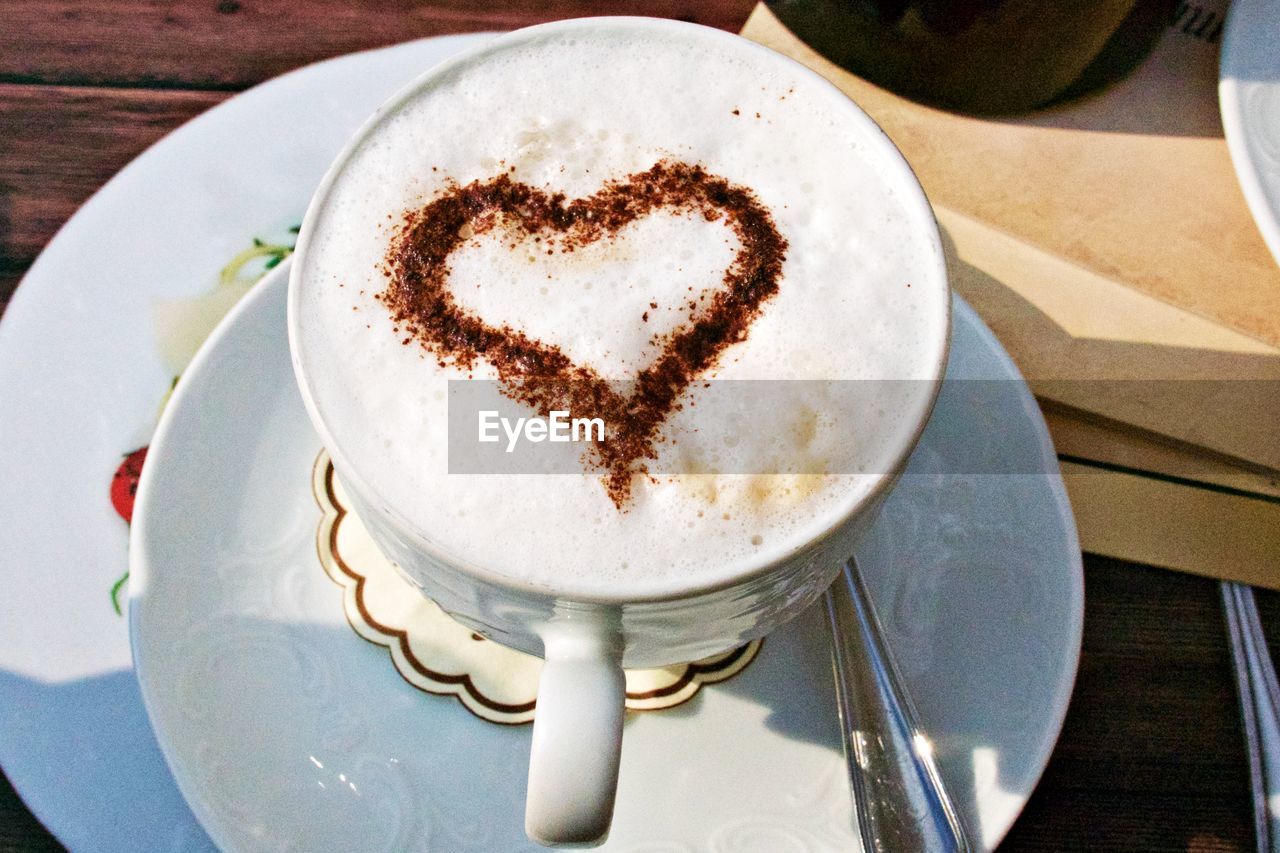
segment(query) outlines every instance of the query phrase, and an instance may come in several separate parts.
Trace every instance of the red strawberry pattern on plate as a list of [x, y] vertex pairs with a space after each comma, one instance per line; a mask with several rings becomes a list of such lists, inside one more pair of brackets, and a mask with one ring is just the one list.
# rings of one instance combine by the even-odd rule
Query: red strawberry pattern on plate
[[[293, 252], [293, 242], [273, 243], [254, 238], [251, 246], [238, 254], [220, 271], [218, 284], [214, 291], [191, 300], [186, 304], [174, 303], [164, 305], [163, 320], [158, 319], [158, 335], [161, 339], [179, 337], [183, 340], [161, 340], [167, 359], [174, 358], [174, 351], [184, 361], [189, 359], [218, 321], [243, 294], [268, 271], [278, 265]], [[127, 453], [113, 475], [109, 490], [109, 497], [114, 510], [127, 524], [131, 523], [136, 493], [148, 449], [145, 445]], [[110, 591], [111, 604], [117, 615], [124, 615], [119, 599], [129, 576], [126, 570], [112, 585]], [[178, 380], [176, 375], [157, 412], [162, 412]], [[288, 229], [290, 234], [296, 236], [299, 226]], [[184, 364], [174, 367], [179, 373]]]

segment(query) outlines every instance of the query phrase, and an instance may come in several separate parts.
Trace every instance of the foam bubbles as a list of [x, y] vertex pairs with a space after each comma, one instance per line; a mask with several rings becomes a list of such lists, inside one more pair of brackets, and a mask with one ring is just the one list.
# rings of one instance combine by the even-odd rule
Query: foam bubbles
[[[938, 247], [919, 235], [927, 224], [882, 177], [887, 162], [876, 133], [843, 108], [840, 96], [791, 66], [695, 29], [652, 32], [604, 24], [595, 29], [501, 39], [488, 53], [439, 75], [365, 141], [337, 179], [303, 258], [300, 326], [315, 399], [344, 454], [385, 503], [395, 506], [441, 549], [494, 571], [587, 594], [656, 594], [678, 585], [711, 583], [792, 550], [827, 527], [879, 481], [891, 445], [885, 423], [910, 423], [923, 400], [905, 391], [846, 408], [820, 396], [786, 403], [766, 417], [707, 425], [692, 406], [672, 415], [660, 454], [680, 454], [680, 474], [636, 479], [632, 502], [620, 514], [595, 474], [540, 476], [448, 475], [446, 380], [465, 375], [402, 343], [375, 295], [386, 285], [380, 265], [390, 234], [387, 221], [448, 187], [508, 172], [513, 179], [576, 197], [596, 192], [606, 179], [638, 172], [665, 158], [692, 161], [758, 194], [790, 244], [779, 294], [767, 303], [746, 341], [727, 349], [713, 374], [722, 379], [922, 378], [930, 376], [940, 352], [946, 294], [935, 274]], [[738, 247], [725, 225], [661, 213], [630, 226], [613, 239], [568, 254], [500, 228], [474, 236], [451, 259], [453, 293], [467, 309], [561, 346], [571, 357], [613, 378], [627, 378], [654, 357], [656, 339], [697, 311], [686, 304], [716, 287]], [[770, 474], [714, 473], [742, 452], [777, 464]], [[474, 377], [493, 377], [492, 369], [478, 363]]]

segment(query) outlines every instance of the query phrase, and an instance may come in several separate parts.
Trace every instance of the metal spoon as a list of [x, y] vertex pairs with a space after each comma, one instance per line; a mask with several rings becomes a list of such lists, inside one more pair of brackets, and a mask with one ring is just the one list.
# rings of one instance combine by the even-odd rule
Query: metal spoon
[[1280, 685], [1268, 650], [1252, 588], [1244, 584], [1222, 581], [1220, 586], [1237, 684], [1248, 755], [1255, 822], [1256, 845], [1259, 853], [1278, 853], [1280, 849], [1280, 809], [1277, 805], [1280, 792], [1280, 706]]
[[917, 716], [892, 657], [856, 563], [851, 559], [826, 594], [826, 605], [833, 638], [833, 662], [844, 745], [860, 833], [866, 853], [929, 851], [968, 853], [971, 849], [965, 828], [943, 786], [933, 756], [932, 743], [920, 727]]

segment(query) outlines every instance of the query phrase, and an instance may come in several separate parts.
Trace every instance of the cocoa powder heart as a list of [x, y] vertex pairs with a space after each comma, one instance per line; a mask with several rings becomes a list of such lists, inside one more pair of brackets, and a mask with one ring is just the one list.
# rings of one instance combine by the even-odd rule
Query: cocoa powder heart
[[[448, 189], [424, 206], [404, 213], [386, 254], [387, 288], [377, 297], [388, 308], [406, 345], [416, 341], [443, 366], [452, 363], [468, 369], [480, 358], [495, 367], [503, 393], [546, 417], [552, 410], [567, 410], [575, 417], [601, 417], [606, 424], [605, 440], [593, 445], [594, 461], [602, 469], [605, 489], [620, 510], [630, 497], [633, 475], [648, 473], [643, 460], [654, 458], [660, 428], [692, 381], [713, 365], [725, 348], [744, 339], [765, 301], [777, 292], [787, 245], [768, 210], [748, 188], [711, 174], [698, 165], [663, 159], [646, 171], [608, 182], [594, 195], [572, 200], [513, 180], [508, 173]], [[660, 209], [725, 221], [741, 244], [712, 299], [682, 325], [660, 338], [660, 355], [631, 381], [627, 393], [586, 365], [575, 364], [559, 347], [531, 338], [508, 325], [495, 326], [458, 305], [449, 288], [449, 256], [469, 239], [501, 226], [546, 240], [547, 251], [573, 252], [575, 248], [615, 236], [621, 228]]]

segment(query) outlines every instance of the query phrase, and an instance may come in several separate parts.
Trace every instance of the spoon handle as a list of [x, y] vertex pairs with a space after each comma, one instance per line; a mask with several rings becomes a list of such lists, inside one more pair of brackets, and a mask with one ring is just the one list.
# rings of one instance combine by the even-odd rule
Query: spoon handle
[[844, 744], [860, 835], [866, 853], [924, 851], [967, 853], [971, 850], [962, 822], [944, 788], [933, 757], [932, 743], [919, 726], [918, 718], [892, 658], [857, 565], [851, 559], [826, 594], [826, 605], [833, 636], [833, 661]]
[[1280, 687], [1267, 645], [1252, 588], [1244, 584], [1222, 581], [1220, 586], [1240, 701], [1243, 727], [1247, 744], [1254, 813], [1257, 850], [1261, 853], [1277, 853], [1280, 849], [1280, 809], [1277, 805], [1280, 790]]

